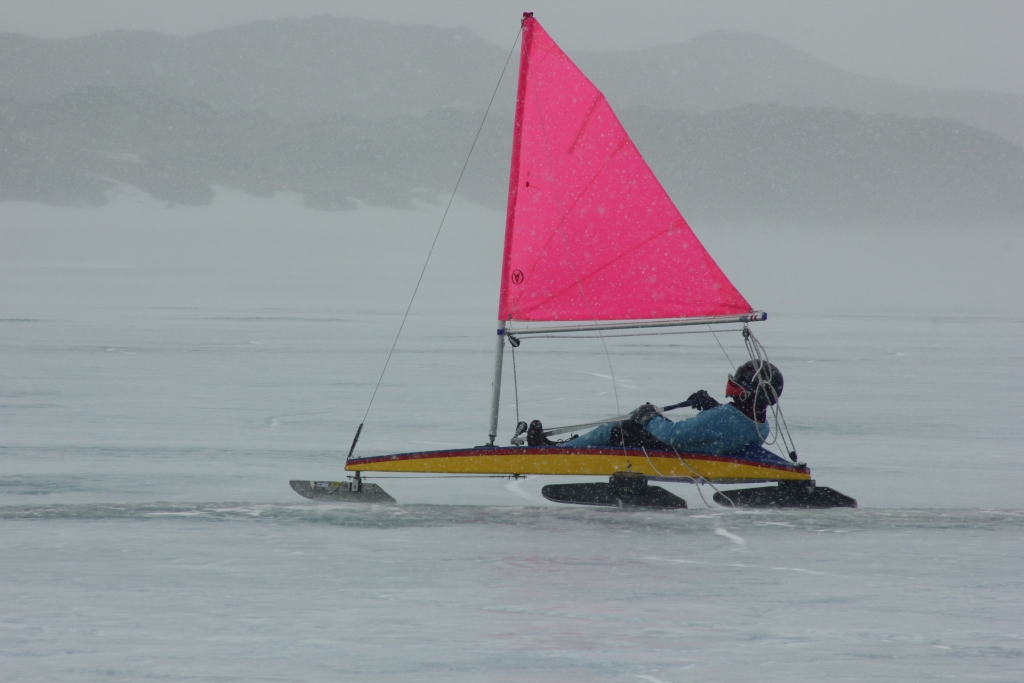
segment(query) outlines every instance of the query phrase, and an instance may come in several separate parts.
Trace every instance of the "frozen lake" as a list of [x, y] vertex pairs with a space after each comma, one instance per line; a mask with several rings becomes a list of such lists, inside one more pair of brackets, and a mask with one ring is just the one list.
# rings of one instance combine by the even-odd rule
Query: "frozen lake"
[[[439, 218], [440, 209], [315, 212], [287, 196], [265, 201], [223, 191], [211, 208], [166, 207], [127, 189], [107, 207], [62, 209], [13, 203], [0, 205], [0, 571], [0, 680], [269, 680], [564, 681], [1019, 680], [1024, 666], [1024, 477], [1020, 465], [1024, 387], [1022, 234], [969, 229], [957, 234], [912, 234], [878, 227], [843, 233], [740, 229], [696, 232], [742, 292], [771, 318], [752, 327], [786, 377], [784, 407], [798, 450], [820, 483], [858, 498], [861, 509], [811, 512], [741, 512], [705, 507], [694, 486], [674, 485], [691, 510], [664, 512], [580, 509], [549, 504], [538, 493], [546, 479], [395, 479], [379, 482], [401, 502], [397, 507], [331, 505], [302, 500], [287, 487], [289, 478], [342, 478], [343, 457], [372, 390]], [[364, 455], [484, 442], [503, 216], [457, 202], [359, 444]], [[669, 404], [702, 387], [721, 398], [729, 363], [712, 337], [696, 334], [609, 340], [616, 389], [598, 340], [528, 340], [516, 353], [520, 417], [554, 423], [598, 418], [646, 401]], [[499, 440], [506, 444], [517, 416], [508, 355]], [[736, 332], [719, 335], [734, 362], [744, 351]]]

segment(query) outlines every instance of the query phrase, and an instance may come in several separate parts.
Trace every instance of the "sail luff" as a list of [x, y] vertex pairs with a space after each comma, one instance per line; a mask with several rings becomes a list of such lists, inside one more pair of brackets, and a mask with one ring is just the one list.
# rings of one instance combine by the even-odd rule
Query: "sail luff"
[[506, 314], [504, 310], [508, 295], [508, 288], [510, 280], [510, 259], [518, 196], [523, 120], [530, 50], [532, 42], [534, 19], [531, 13], [524, 13], [522, 25], [521, 52], [514, 123], [507, 208], [499, 302], [499, 319], [505, 319]]

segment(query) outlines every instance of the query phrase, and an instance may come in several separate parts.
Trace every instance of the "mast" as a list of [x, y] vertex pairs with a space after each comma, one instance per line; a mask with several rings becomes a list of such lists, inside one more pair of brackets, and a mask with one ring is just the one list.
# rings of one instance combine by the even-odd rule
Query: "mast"
[[[532, 41], [534, 20], [532, 12], [524, 12], [522, 23], [522, 38], [515, 113], [505, 234], [499, 302], [505, 299], [509, 281], [509, 261], [518, 195], [523, 117], [529, 54]], [[489, 445], [493, 445], [497, 434], [502, 368], [506, 321], [499, 318], [498, 322], [492, 388], [492, 397], [488, 435]]]
[[489, 445], [493, 446], [497, 435], [501, 378], [502, 380], [503, 354], [505, 339], [505, 321], [499, 321], [498, 323], [494, 365], [492, 383], [492, 393], [489, 428], [488, 434], [489, 438]]

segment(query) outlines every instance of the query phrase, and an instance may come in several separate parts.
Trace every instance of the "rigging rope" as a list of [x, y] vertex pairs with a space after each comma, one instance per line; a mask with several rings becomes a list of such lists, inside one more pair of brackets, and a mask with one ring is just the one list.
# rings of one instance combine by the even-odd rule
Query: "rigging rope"
[[721, 494], [729, 502], [732, 507], [736, 507], [735, 503], [724, 493], [718, 489], [708, 480], [691, 467], [681, 456], [675, 446], [672, 446], [674, 452], [680, 463], [696, 476], [695, 484], [699, 493], [706, 506], [711, 507], [704, 498], [700, 488], [701, 482], [706, 483], [717, 493]]
[[[773, 400], [767, 407], [771, 410], [774, 424], [774, 439], [770, 441], [766, 440], [764, 445], [777, 445], [784, 455], [795, 461], [796, 457], [795, 444], [793, 440], [779, 402], [779, 396], [769, 381], [770, 377], [769, 361], [767, 352], [749, 329], [744, 325], [744, 338], [748, 353], [751, 359], [757, 361], [757, 371], [758, 385], [766, 387], [767, 391], [771, 392]], [[759, 392], [755, 392], [753, 411], [756, 417], [757, 399]]]
[[[691, 472], [694, 476], [694, 483], [703, 502], [708, 508], [712, 507], [705, 499], [699, 485], [703, 483], [707, 484], [724, 498], [729, 501], [730, 505], [735, 508], [735, 503], [724, 493], [718, 489], [708, 480], [691, 467], [681, 456], [675, 447], [670, 444], [679, 462]], [[641, 444], [641, 448], [650, 467], [660, 477], [666, 477], [654, 465], [645, 447]]]
[[398, 330], [363, 417], [358, 427], [346, 459], [350, 458], [355, 448], [373, 402], [378, 391], [406, 322], [441, 231], [469, 162], [497, 93], [522, 32], [521, 25], [512, 46], [473, 140], [438, 227]]

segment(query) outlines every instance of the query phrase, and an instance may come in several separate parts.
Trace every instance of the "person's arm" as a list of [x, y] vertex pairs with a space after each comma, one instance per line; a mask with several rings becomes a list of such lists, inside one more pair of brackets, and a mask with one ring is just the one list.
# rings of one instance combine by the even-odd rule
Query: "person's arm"
[[717, 407], [721, 405], [717, 400], [710, 396], [706, 390], [699, 390], [688, 397], [687, 402], [693, 408], [698, 411], [705, 411]]

